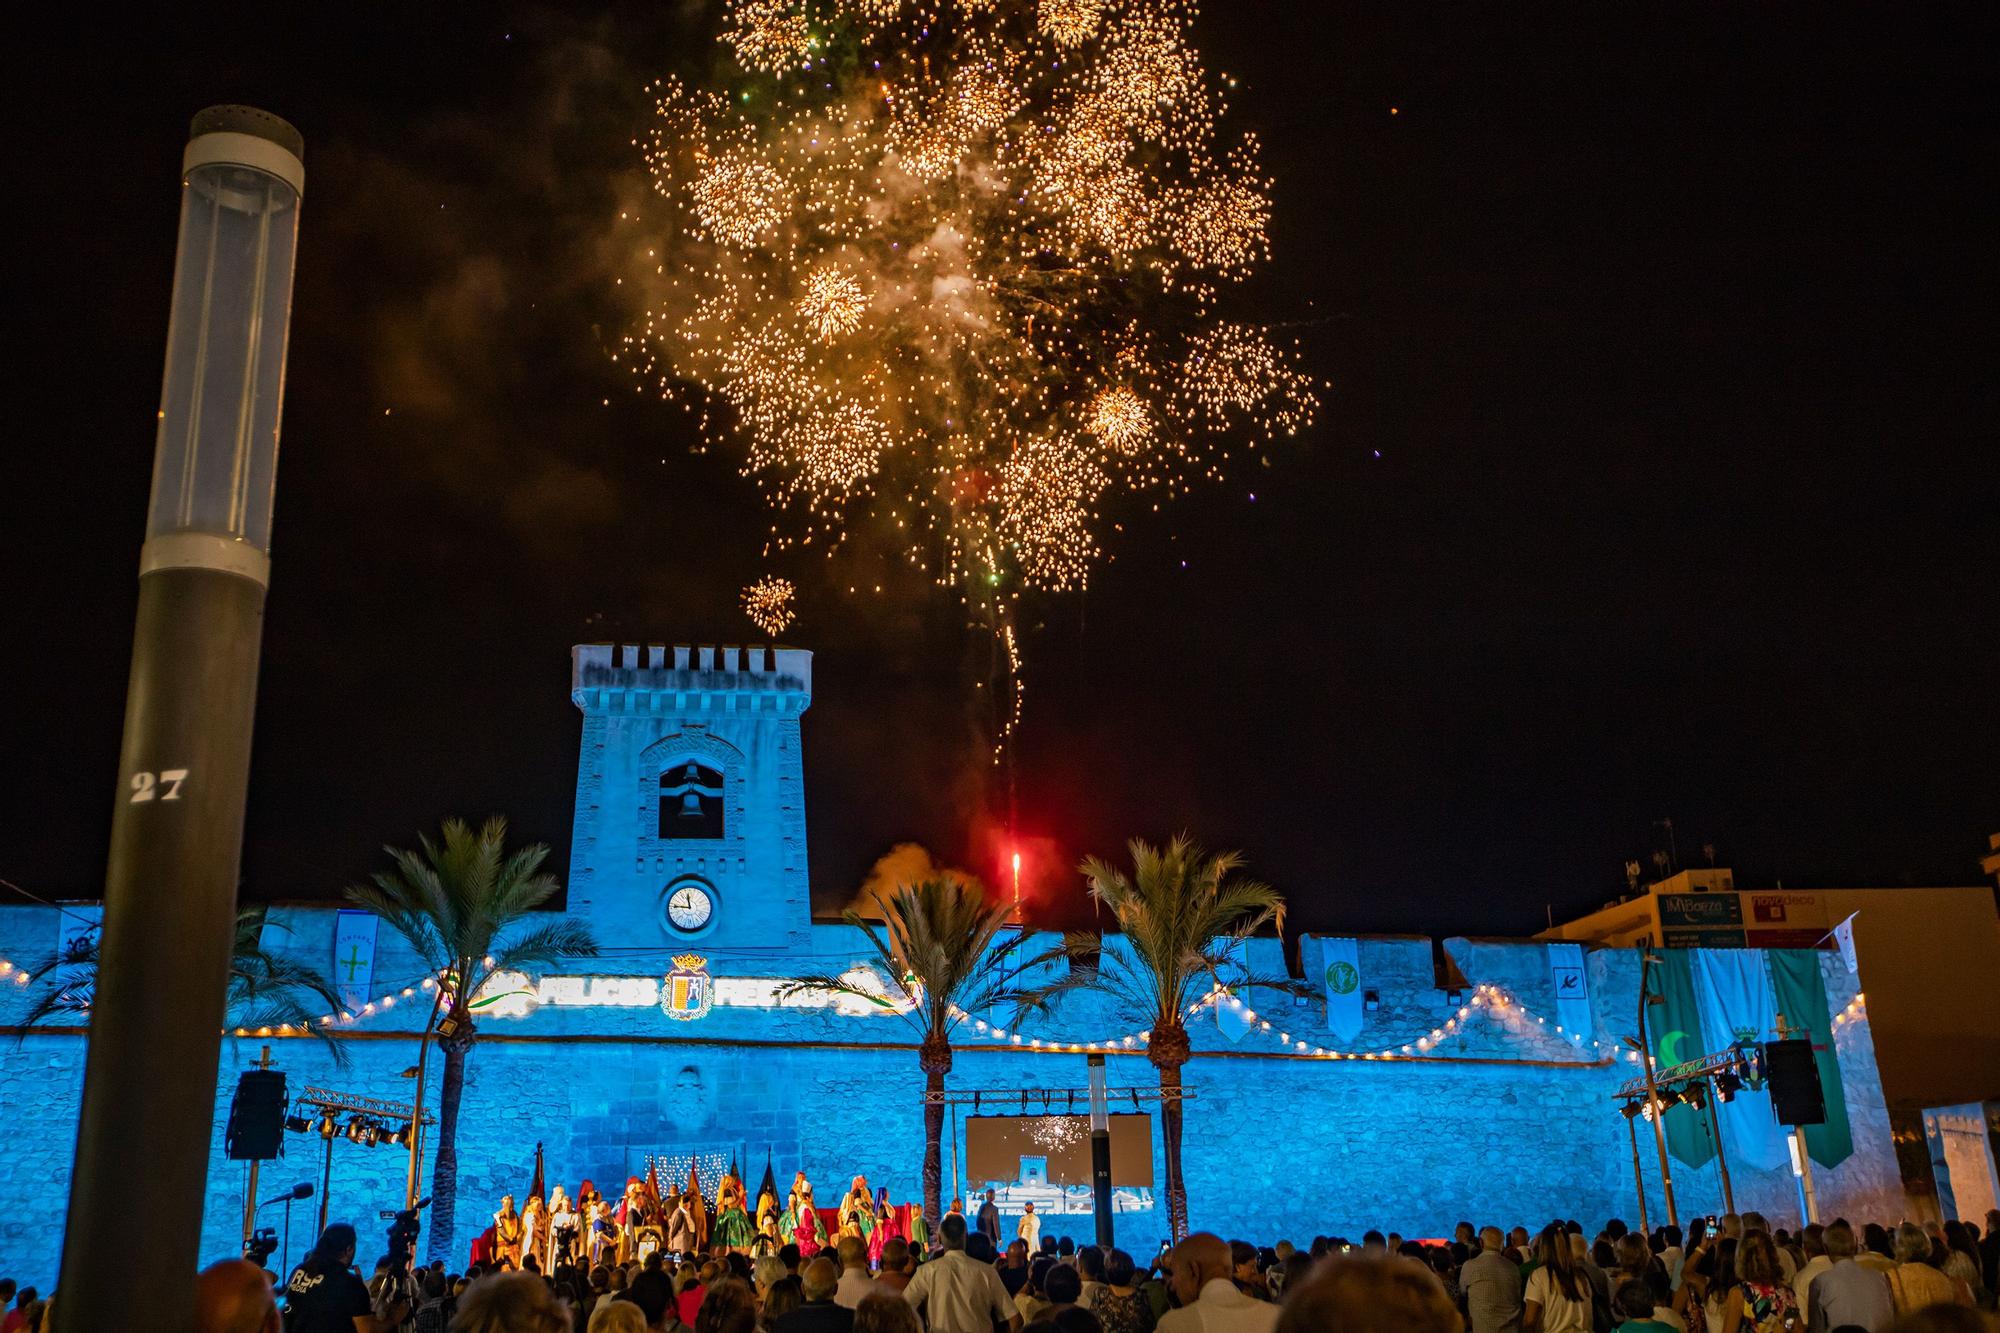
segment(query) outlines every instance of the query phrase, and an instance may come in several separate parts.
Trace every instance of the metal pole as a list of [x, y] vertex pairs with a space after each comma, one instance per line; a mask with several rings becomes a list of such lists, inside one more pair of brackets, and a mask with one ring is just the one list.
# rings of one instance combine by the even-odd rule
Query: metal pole
[[1105, 1056], [1099, 1052], [1088, 1055], [1088, 1073], [1091, 1129], [1092, 1175], [1097, 1246], [1108, 1251], [1114, 1246], [1114, 1217], [1112, 1203], [1112, 1174]]
[[1706, 1103], [1717, 1156], [1725, 1212], [1735, 1212], [1732, 1185], [1726, 1158], [1726, 1151], [1720, 1126], [1716, 1093], [1712, 1079], [1703, 1079], [1707, 1092]]
[[[93, 1333], [130, 1324], [130, 1290], [147, 1292], [147, 1325], [164, 1333], [186, 1333], [194, 1323], [194, 1292], [231, 946], [266, 585], [271, 510], [303, 165], [303, 140], [288, 123], [253, 108], [217, 106], [196, 116], [182, 163], [181, 221], [123, 732], [105, 884], [103, 929], [65, 1234], [55, 1333]], [[118, 1283], [91, 1279], [113, 1253], [124, 1258]], [[132, 1219], [146, 1218], [147, 1242], [132, 1245]]]
[[1642, 1165], [1636, 1133], [1636, 1117], [1628, 1117], [1628, 1129], [1631, 1145], [1641, 1233], [1648, 1233], [1650, 1229], [1647, 1219], [1646, 1194], [1644, 1187]]
[[319, 1232], [323, 1234], [328, 1223], [330, 1192], [331, 1159], [334, 1135], [324, 1135], [325, 1148], [321, 1200], [319, 1212]]
[[1801, 1202], [1803, 1225], [1809, 1225], [1818, 1221], [1817, 1199], [1804, 1126], [1794, 1126], [1792, 1133], [1792, 1149], [1794, 1157], [1794, 1166]]
[[[253, 1234], [255, 1213], [257, 1206], [256, 1198], [260, 1173], [261, 1160], [253, 1159], [249, 1164], [241, 1239], [246, 1249]], [[256, 1068], [267, 1069], [271, 1068], [270, 1046], [264, 1045]]]
[[445, 994], [444, 987], [439, 984], [430, 1016], [420, 1042], [419, 1060], [416, 1067], [415, 1086], [409, 1143], [409, 1158], [407, 1170], [405, 1209], [415, 1209], [421, 1181], [422, 1130], [428, 1050]]
[[1669, 1224], [1678, 1227], [1677, 1210], [1663, 1125], [1664, 1108], [1660, 1106], [1655, 1078], [1655, 1063], [1648, 1033], [1648, 1006], [1652, 998], [1649, 986], [1650, 968], [1657, 960], [1641, 944], [1642, 964], [1638, 1021], [1641, 1052], [1648, 1100], [1661, 1168], [1664, 1194]]

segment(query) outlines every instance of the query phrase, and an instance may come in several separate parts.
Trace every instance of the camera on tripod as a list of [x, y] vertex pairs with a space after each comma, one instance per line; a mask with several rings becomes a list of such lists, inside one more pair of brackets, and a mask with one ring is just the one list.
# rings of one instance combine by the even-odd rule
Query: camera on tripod
[[261, 1268], [268, 1268], [268, 1260], [278, 1247], [279, 1241], [277, 1228], [258, 1228], [244, 1243], [243, 1257]]
[[392, 1221], [387, 1233], [387, 1251], [392, 1271], [404, 1271], [408, 1269], [413, 1256], [415, 1243], [422, 1228], [417, 1214], [431, 1203], [430, 1197], [419, 1200], [413, 1208], [397, 1211], [384, 1211], [381, 1216]]

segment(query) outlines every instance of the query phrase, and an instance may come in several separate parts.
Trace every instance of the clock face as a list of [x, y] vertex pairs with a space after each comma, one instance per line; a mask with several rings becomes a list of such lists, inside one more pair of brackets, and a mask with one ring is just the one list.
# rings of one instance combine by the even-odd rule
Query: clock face
[[667, 903], [667, 917], [672, 926], [684, 932], [698, 931], [708, 925], [713, 913], [713, 901], [706, 891], [694, 885], [684, 884], [673, 889]]

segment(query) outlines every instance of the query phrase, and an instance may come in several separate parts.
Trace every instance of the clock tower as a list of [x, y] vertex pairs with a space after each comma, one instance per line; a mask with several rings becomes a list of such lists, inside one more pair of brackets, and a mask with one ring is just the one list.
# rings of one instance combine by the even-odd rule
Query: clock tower
[[670, 947], [729, 955], [805, 951], [811, 934], [799, 721], [811, 700], [811, 652], [792, 648], [592, 644], [573, 648], [572, 699], [583, 715], [568, 894], [569, 913], [587, 921], [599, 940], [613, 945]]

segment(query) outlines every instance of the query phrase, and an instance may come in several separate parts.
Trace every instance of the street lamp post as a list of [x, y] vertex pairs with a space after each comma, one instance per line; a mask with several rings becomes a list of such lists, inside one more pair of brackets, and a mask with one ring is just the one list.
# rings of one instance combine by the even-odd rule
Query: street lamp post
[[1112, 1171], [1105, 1056], [1100, 1053], [1091, 1053], [1088, 1059], [1093, 1194], [1097, 1245], [1108, 1251], [1113, 1245], [1114, 1224], [1112, 1186]]
[[[288, 123], [252, 107], [212, 107], [195, 117], [183, 159], [180, 229], [107, 873], [102, 937], [55, 1319], [57, 1333], [93, 1333], [130, 1324], [132, 1291], [146, 1292], [148, 1326], [172, 1333], [192, 1328], [194, 1292], [242, 839], [303, 166], [301, 136]], [[123, 1256], [120, 1282], [93, 1281], [86, 1276], [112, 1254]], [[146, 1219], [145, 1243], [133, 1245], [133, 1219]]]

